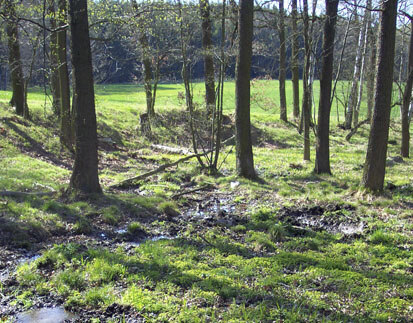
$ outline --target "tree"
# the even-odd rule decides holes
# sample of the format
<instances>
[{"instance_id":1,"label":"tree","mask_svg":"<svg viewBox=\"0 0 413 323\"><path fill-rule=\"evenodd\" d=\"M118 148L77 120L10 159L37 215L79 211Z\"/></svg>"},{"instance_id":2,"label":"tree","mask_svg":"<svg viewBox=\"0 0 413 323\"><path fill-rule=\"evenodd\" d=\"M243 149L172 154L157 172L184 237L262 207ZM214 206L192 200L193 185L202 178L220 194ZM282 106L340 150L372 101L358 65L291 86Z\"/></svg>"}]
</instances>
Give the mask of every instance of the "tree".
<instances>
[{"instance_id":1,"label":"tree","mask_svg":"<svg viewBox=\"0 0 413 323\"><path fill-rule=\"evenodd\" d=\"M397 15L397 0L388 0L382 2L381 6L380 31L379 37L378 60L377 72L375 90L375 98L373 115L362 181L364 187L373 191L382 191L384 182L387 150L389 129L391 105L393 77L393 70L395 50L396 17Z\"/></svg>"},{"instance_id":2,"label":"tree","mask_svg":"<svg viewBox=\"0 0 413 323\"><path fill-rule=\"evenodd\" d=\"M411 30L409 46L408 72L408 78L404 90L403 96L401 113L402 129L401 152L402 157L409 157L409 143L410 139L409 126L409 106L411 101L411 97L413 84L413 17L409 17L411 18Z\"/></svg>"},{"instance_id":3,"label":"tree","mask_svg":"<svg viewBox=\"0 0 413 323\"><path fill-rule=\"evenodd\" d=\"M311 100L311 91L309 83L310 61L311 52L310 45L309 27L308 6L308 0L303 0L303 22L304 26L303 31L304 37L305 59L303 75L303 91L302 114L302 119L304 134L304 149L303 158L306 162L310 160L310 138Z\"/></svg>"},{"instance_id":4,"label":"tree","mask_svg":"<svg viewBox=\"0 0 413 323\"><path fill-rule=\"evenodd\" d=\"M317 138L315 169L316 174L325 173L331 174L329 152L329 131L330 121L331 101L332 103L331 94L333 72L334 50L335 27L337 16L338 4L339 0L326 0L326 19L324 25L323 50L322 55L322 66L320 80L320 95L318 115Z\"/></svg>"},{"instance_id":5,"label":"tree","mask_svg":"<svg viewBox=\"0 0 413 323\"><path fill-rule=\"evenodd\" d=\"M215 99L214 69L213 52L212 31L212 27L210 15L210 7L209 0L199 0L202 22L202 45L204 60L204 67L205 89L205 99L208 116L212 114L215 109Z\"/></svg>"},{"instance_id":6,"label":"tree","mask_svg":"<svg viewBox=\"0 0 413 323\"><path fill-rule=\"evenodd\" d=\"M69 0L69 11L71 35L71 42L74 88L74 103L75 141L75 160L72 174L70 182L70 189L76 192L84 194L97 193L102 192L99 182L98 174L97 133L93 77L89 32L87 8L87 0Z\"/></svg>"},{"instance_id":7,"label":"tree","mask_svg":"<svg viewBox=\"0 0 413 323\"><path fill-rule=\"evenodd\" d=\"M236 108L235 115L236 137L236 162L237 172L240 176L251 179L256 178L253 159L251 131L250 110L250 79L251 67L252 47L253 25L253 20L254 0L240 0L239 9L239 44L236 68Z\"/></svg>"},{"instance_id":8,"label":"tree","mask_svg":"<svg viewBox=\"0 0 413 323\"><path fill-rule=\"evenodd\" d=\"M55 114L60 117L60 89L58 69L58 55L57 50L58 46L57 41L57 30L56 32L57 24L57 16L56 11L55 0L49 0L48 12L50 16L50 26L52 30L50 34L50 39L49 43L50 51L50 87L53 99L52 103L52 107Z\"/></svg>"},{"instance_id":9,"label":"tree","mask_svg":"<svg viewBox=\"0 0 413 323\"><path fill-rule=\"evenodd\" d=\"M280 102L280 120L287 122L287 113L286 94L285 90L286 70L286 44L285 39L284 8L284 0L279 0L279 13L278 28L280 44L279 67L279 80Z\"/></svg>"},{"instance_id":10,"label":"tree","mask_svg":"<svg viewBox=\"0 0 413 323\"><path fill-rule=\"evenodd\" d=\"M21 59L19 38L18 25L18 20L16 16L16 9L14 0L8 0L5 2L6 22L6 31L8 40L9 56L9 64L11 76L12 88L12 96L10 104L16 108L16 113L27 118L29 117L27 102L26 100L24 84L25 84Z\"/></svg>"},{"instance_id":11,"label":"tree","mask_svg":"<svg viewBox=\"0 0 413 323\"><path fill-rule=\"evenodd\" d=\"M293 87L293 114L295 118L299 117L300 110L299 103L299 68L298 59L299 47L298 40L297 17L297 0L292 0L291 18L292 20L292 42L291 49L292 47L291 60L292 83Z\"/></svg>"},{"instance_id":12,"label":"tree","mask_svg":"<svg viewBox=\"0 0 413 323\"><path fill-rule=\"evenodd\" d=\"M60 110L60 140L63 145L72 150L73 141L72 134L72 127L70 105L70 93L69 76L67 62L67 48L66 44L67 42L66 29L62 28L67 22L67 0L58 0L58 25L60 28L57 32L57 45L58 69L59 88Z\"/></svg>"}]
</instances>

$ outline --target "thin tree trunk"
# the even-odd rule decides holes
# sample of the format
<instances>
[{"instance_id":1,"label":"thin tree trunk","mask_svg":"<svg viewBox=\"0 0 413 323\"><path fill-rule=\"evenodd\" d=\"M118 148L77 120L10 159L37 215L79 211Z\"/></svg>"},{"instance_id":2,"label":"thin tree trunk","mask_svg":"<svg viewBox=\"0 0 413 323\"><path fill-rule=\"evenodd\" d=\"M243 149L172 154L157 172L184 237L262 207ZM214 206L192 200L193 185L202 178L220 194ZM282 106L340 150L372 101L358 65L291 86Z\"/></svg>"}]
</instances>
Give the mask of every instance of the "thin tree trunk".
<instances>
[{"instance_id":1,"label":"thin tree trunk","mask_svg":"<svg viewBox=\"0 0 413 323\"><path fill-rule=\"evenodd\" d=\"M16 113L19 115L24 116L27 104L26 101L24 85L25 84L21 59L19 39L18 24L15 9L15 3L11 0L7 0L5 3L5 10L7 14L6 30L8 39L9 59L9 64L11 76L12 88L12 96L10 104L16 108Z\"/></svg>"},{"instance_id":2,"label":"thin tree trunk","mask_svg":"<svg viewBox=\"0 0 413 323\"><path fill-rule=\"evenodd\" d=\"M72 128L70 105L70 89L67 59L67 36L66 29L62 29L57 32L57 44L58 64L58 68L60 96L60 128L61 132L60 136L60 140L62 144L71 150L73 145ZM58 0L59 17L58 22L59 27L64 26L67 22L67 0Z\"/></svg>"},{"instance_id":3,"label":"thin tree trunk","mask_svg":"<svg viewBox=\"0 0 413 323\"><path fill-rule=\"evenodd\" d=\"M204 60L205 93L206 110L208 115L211 116L215 109L215 74L213 56L212 28L210 14L210 7L209 0L199 0L201 14L202 24L202 44Z\"/></svg>"},{"instance_id":4,"label":"thin tree trunk","mask_svg":"<svg viewBox=\"0 0 413 323\"><path fill-rule=\"evenodd\" d=\"M285 16L284 9L284 0L279 0L279 13L278 28L280 44L279 67L279 80L280 102L280 120L287 122L287 113L286 94L285 90L286 70L286 50L285 33L284 14Z\"/></svg>"},{"instance_id":5,"label":"thin tree trunk","mask_svg":"<svg viewBox=\"0 0 413 323\"><path fill-rule=\"evenodd\" d=\"M78 193L86 194L102 192L99 182L98 173L97 132L93 78L92 62L89 33L87 6L87 0L69 0L69 10L71 34L72 59L74 84L75 84L74 92L75 108L74 114L76 142L75 147L75 160L72 175L70 181L70 189Z\"/></svg>"},{"instance_id":6,"label":"thin tree trunk","mask_svg":"<svg viewBox=\"0 0 413 323\"><path fill-rule=\"evenodd\" d=\"M365 41L366 31L366 23L367 25L366 13L370 11L366 9L364 14L362 26L359 30L358 44L356 54L353 77L350 94L346 113L345 126L346 129L351 129L353 118L355 112L358 99L357 94L358 86L360 78L361 68L362 62L363 46Z\"/></svg>"},{"instance_id":7,"label":"thin tree trunk","mask_svg":"<svg viewBox=\"0 0 413 323\"><path fill-rule=\"evenodd\" d=\"M304 27L303 31L304 35L305 61L303 76L303 94L302 111L302 115L304 135L304 149L303 158L306 162L310 160L310 137L311 101L311 95L309 85L310 54L309 29L308 4L308 0L303 0L303 23Z\"/></svg>"},{"instance_id":8,"label":"thin tree trunk","mask_svg":"<svg viewBox=\"0 0 413 323\"><path fill-rule=\"evenodd\" d=\"M411 32L409 46L408 71L408 77L404 91L402 105L402 111L401 115L402 127L401 153L402 157L409 158L409 143L410 139L409 126L409 106L411 101L411 97L413 84L413 20L411 20Z\"/></svg>"},{"instance_id":9,"label":"thin tree trunk","mask_svg":"<svg viewBox=\"0 0 413 323\"><path fill-rule=\"evenodd\" d=\"M144 78L144 83L146 98L147 113L150 121L155 115L154 106L152 103L153 98L152 95L152 68L150 52L148 39L144 29L142 29L140 38L139 38L142 49L142 63Z\"/></svg>"},{"instance_id":10,"label":"thin tree trunk","mask_svg":"<svg viewBox=\"0 0 413 323\"><path fill-rule=\"evenodd\" d=\"M365 11L363 23L364 31L364 38L362 55L362 59L360 71L360 78L358 91L357 98L357 103L354 110L354 114L353 127L356 127L358 123L361 104L363 92L364 80L365 72L366 68L366 64L368 45L368 39L367 34L370 27L370 21L371 13L370 9L371 5L371 0L368 0L366 6L368 7Z\"/></svg>"},{"instance_id":11,"label":"thin tree trunk","mask_svg":"<svg viewBox=\"0 0 413 323\"><path fill-rule=\"evenodd\" d=\"M238 175L243 177L252 179L256 178L254 166L252 147L250 111L250 79L252 51L253 21L254 0L240 0L239 8L239 46L237 59L236 80L236 110L235 114L236 136L236 165Z\"/></svg>"},{"instance_id":12,"label":"thin tree trunk","mask_svg":"<svg viewBox=\"0 0 413 323\"><path fill-rule=\"evenodd\" d=\"M390 118L393 76L393 70L395 50L396 16L397 18L397 0L388 0L382 2L381 9L381 17L378 56L377 76L375 90L375 100L374 109L365 164L363 174L362 183L364 187L373 191L382 191L384 182Z\"/></svg>"},{"instance_id":13,"label":"thin tree trunk","mask_svg":"<svg viewBox=\"0 0 413 323\"><path fill-rule=\"evenodd\" d=\"M326 0L326 18L324 26L323 51L322 54L322 66L320 80L320 96L318 114L317 139L315 169L316 174L325 173L331 174L330 162L329 145L330 114L331 108L331 94L333 74L334 50L335 26L337 18L337 13L339 0Z\"/></svg>"},{"instance_id":14,"label":"thin tree trunk","mask_svg":"<svg viewBox=\"0 0 413 323\"><path fill-rule=\"evenodd\" d=\"M367 119L371 121L373 107L374 103L374 87L376 71L376 63L377 43L374 30L372 26L369 30L369 44L371 44L370 51L370 56L368 68L367 91Z\"/></svg>"},{"instance_id":15,"label":"thin tree trunk","mask_svg":"<svg viewBox=\"0 0 413 323\"><path fill-rule=\"evenodd\" d=\"M53 100L52 104L52 108L55 114L60 117L60 89L58 69L58 59L57 46L58 48L57 39L57 32L53 30L50 34L50 40L49 44L50 48L50 86ZM49 6L48 10L50 17L50 26L52 30L56 29L57 25L56 17L56 13L55 0L49 0Z\"/></svg>"},{"instance_id":16,"label":"thin tree trunk","mask_svg":"<svg viewBox=\"0 0 413 323\"><path fill-rule=\"evenodd\" d=\"M292 43L291 66L292 77L293 93L293 114L295 118L298 118L300 113L299 92L299 67L298 60L299 46L298 39L297 16L297 0L292 0L292 9L291 13L292 25Z\"/></svg>"}]
</instances>

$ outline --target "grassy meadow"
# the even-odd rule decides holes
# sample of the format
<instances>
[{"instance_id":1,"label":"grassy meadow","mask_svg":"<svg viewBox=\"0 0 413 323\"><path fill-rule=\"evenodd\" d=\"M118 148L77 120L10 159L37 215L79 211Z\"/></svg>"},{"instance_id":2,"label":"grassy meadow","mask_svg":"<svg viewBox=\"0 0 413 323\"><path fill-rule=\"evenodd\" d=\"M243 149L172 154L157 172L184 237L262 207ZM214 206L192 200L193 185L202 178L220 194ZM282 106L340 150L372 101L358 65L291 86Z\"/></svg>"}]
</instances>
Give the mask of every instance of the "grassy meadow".
<instances>
[{"instance_id":1,"label":"grassy meadow","mask_svg":"<svg viewBox=\"0 0 413 323\"><path fill-rule=\"evenodd\" d=\"M254 137L255 166L262 182L252 182L235 176L235 154L233 146L226 146L220 157L220 176L212 176L200 170L197 161L193 159L125 189L108 189L110 185L183 157L154 149L139 130L139 114L145 111L144 87L137 85L96 85L96 104L99 139L111 138L99 146L100 178L105 195L78 201L64 194L71 174L72 155L60 147L57 122L50 109L50 97L45 97L41 89L31 89L28 99L33 121L26 121L16 116L7 104L11 92L0 91L0 190L35 192L55 189L57 194L49 196L0 197L0 322L14 322L21 312L39 307L61 306L75 314L80 322L337 322L408 322L413 320L413 163L411 159L399 159L400 125L398 107L393 108L384 194L376 195L363 191L360 184L368 137L368 125L361 127L348 143L345 139L347 132L337 126L336 102L333 103L331 121L331 159L333 176L313 174L314 136L312 132L311 163L302 162L303 139L294 126L279 121L277 81L253 81L251 112ZM185 91L182 84L159 84L155 109L162 121L152 128L156 143L171 146L189 146L188 133L182 122L185 108L179 93ZM230 115L234 113L234 81L225 83L224 113ZM202 109L203 83L194 83L194 100ZM292 88L287 82L288 119L292 121ZM317 106L318 81L313 89ZM342 81L337 89L340 94L346 85ZM340 105L340 123L345 119ZM367 105L363 101L361 121ZM12 253L17 261L6 258Z\"/></svg>"}]
</instances>

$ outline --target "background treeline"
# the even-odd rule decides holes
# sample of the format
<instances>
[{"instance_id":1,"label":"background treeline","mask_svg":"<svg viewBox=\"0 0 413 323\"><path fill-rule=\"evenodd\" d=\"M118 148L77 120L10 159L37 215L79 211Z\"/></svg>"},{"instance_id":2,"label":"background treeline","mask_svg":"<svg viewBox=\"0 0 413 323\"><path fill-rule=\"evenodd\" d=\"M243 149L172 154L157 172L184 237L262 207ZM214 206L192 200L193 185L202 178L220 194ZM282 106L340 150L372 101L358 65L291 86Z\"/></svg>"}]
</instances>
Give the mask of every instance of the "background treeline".
<instances>
[{"instance_id":1,"label":"background treeline","mask_svg":"<svg viewBox=\"0 0 413 323\"><path fill-rule=\"evenodd\" d=\"M169 13L177 10L177 2L139 2L137 8L133 7L132 1L100 0L89 2L89 19L91 31L94 75L95 83L122 83L141 82L143 78L143 48L140 35L145 34L152 62L159 61L159 75L161 82L182 81L182 60L179 47L179 31L175 17ZM18 1L17 12L19 19L21 53L23 65L23 73L27 76L31 74L29 85L43 85L50 80L49 55L50 32L42 27L44 23L50 29L49 13L43 7L43 1ZM255 9L252 67L251 74L253 78L278 78L280 67L279 58L280 48L278 3L274 2ZM340 6L336 28L335 55L335 75L341 58L339 80L352 80L358 44L359 34L364 12L362 8L358 8L343 2ZM191 24L191 33L188 37L188 45L191 64L191 75L193 79L204 79L201 20L198 3L195 2L184 7L187 23ZM226 74L227 78L234 78L236 61L235 43L237 39L237 3L231 1L226 24L228 32L226 47L227 63ZM409 24L401 18L398 23L394 80L399 80L399 75L406 75L407 71L408 40ZM319 3L312 21L312 52L314 56L312 62L313 78L317 79L321 60L322 42L323 10L324 4ZM0 51L0 89L7 89L10 78L5 20L2 20ZM291 79L291 67L293 30L290 3L285 3L286 64L286 78ZM210 2L213 44L218 46L220 41L222 3ZM301 14L299 9L297 37L299 48L299 74L302 79L303 61L304 57ZM374 48L379 15L377 11L372 11L371 26L373 35L368 48ZM342 57L338 54L345 48ZM72 67L69 61L69 72ZM217 47L214 54L218 55Z\"/></svg>"}]
</instances>

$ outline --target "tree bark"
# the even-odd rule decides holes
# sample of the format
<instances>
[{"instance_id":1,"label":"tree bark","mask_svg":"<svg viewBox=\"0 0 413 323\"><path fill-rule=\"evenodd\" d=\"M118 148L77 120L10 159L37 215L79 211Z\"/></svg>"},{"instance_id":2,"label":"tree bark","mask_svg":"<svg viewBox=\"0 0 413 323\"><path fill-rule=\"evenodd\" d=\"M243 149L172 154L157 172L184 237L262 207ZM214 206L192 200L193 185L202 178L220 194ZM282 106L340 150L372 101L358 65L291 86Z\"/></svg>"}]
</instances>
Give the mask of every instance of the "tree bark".
<instances>
[{"instance_id":1,"label":"tree bark","mask_svg":"<svg viewBox=\"0 0 413 323\"><path fill-rule=\"evenodd\" d=\"M309 31L308 0L303 0L303 23L304 27L303 31L304 35L305 59L305 62L303 74L303 91L302 114L302 118L304 134L304 147L303 158L306 162L310 160L310 137L311 101L311 96L309 83L310 61L311 52L310 48Z\"/></svg>"},{"instance_id":2,"label":"tree bark","mask_svg":"<svg viewBox=\"0 0 413 323\"><path fill-rule=\"evenodd\" d=\"M24 117L27 104L26 101L24 85L25 84L21 59L18 26L18 21L16 16L14 0L7 0L5 3L5 11L7 14L6 31L8 40L9 58L9 63L12 86L12 96L10 104L16 108L16 113Z\"/></svg>"},{"instance_id":3,"label":"tree bark","mask_svg":"<svg viewBox=\"0 0 413 323\"><path fill-rule=\"evenodd\" d=\"M254 166L252 147L250 111L250 77L251 69L252 47L253 25L253 16L254 4L253 0L240 0L239 9L239 46L237 59L236 80L236 109L235 113L236 137L236 165L238 175L247 178L252 179L256 178Z\"/></svg>"},{"instance_id":4,"label":"tree bark","mask_svg":"<svg viewBox=\"0 0 413 323\"><path fill-rule=\"evenodd\" d=\"M335 27L337 16L338 4L339 0L326 0L326 19L324 25L323 50L322 55L322 66L320 80L320 95L318 115L317 139L315 168L315 172L319 174L324 173L331 174L329 148L329 130L330 124L331 96L333 73L334 51Z\"/></svg>"},{"instance_id":5,"label":"tree bark","mask_svg":"<svg viewBox=\"0 0 413 323\"><path fill-rule=\"evenodd\" d=\"M279 0L279 13L278 28L280 44L279 67L279 80L280 102L280 119L285 122L287 122L287 113L286 94L285 90L286 70L286 50L285 33L284 14L285 16L284 9L284 0Z\"/></svg>"},{"instance_id":6,"label":"tree bark","mask_svg":"<svg viewBox=\"0 0 413 323\"><path fill-rule=\"evenodd\" d=\"M384 183L387 150L389 129L391 106L393 75L393 70L395 50L396 16L397 18L397 0L388 0L382 2L381 9L381 17L378 54L378 61L375 92L375 101L372 122L363 174L362 183L364 187L373 191L382 191Z\"/></svg>"},{"instance_id":7,"label":"tree bark","mask_svg":"<svg viewBox=\"0 0 413 323\"><path fill-rule=\"evenodd\" d=\"M297 16L297 0L292 0L292 9L291 13L292 25L292 43L291 66L292 77L293 93L293 114L295 118L298 118L300 113L299 92L299 67L298 60L299 46L298 39Z\"/></svg>"},{"instance_id":8,"label":"tree bark","mask_svg":"<svg viewBox=\"0 0 413 323\"><path fill-rule=\"evenodd\" d=\"M207 113L210 117L215 109L215 77L213 55L212 28L210 14L210 7L209 0L199 0L201 14L202 24L202 42L204 61L205 88L205 99Z\"/></svg>"},{"instance_id":9,"label":"tree bark","mask_svg":"<svg viewBox=\"0 0 413 323\"><path fill-rule=\"evenodd\" d=\"M409 158L409 143L410 139L409 124L409 107L411 102L411 98L413 83L413 19L411 22L411 32L409 46L408 71L408 77L404 91L403 96L401 114L402 129L401 152L402 157Z\"/></svg>"},{"instance_id":10,"label":"tree bark","mask_svg":"<svg viewBox=\"0 0 413 323\"><path fill-rule=\"evenodd\" d=\"M72 149L73 144L70 105L70 89L68 68L67 61L67 36L66 29L62 29L57 32L57 45L58 65L58 69L60 97L60 140L63 145L70 149ZM58 9L59 13L58 26L64 26L67 22L67 0L58 0Z\"/></svg>"},{"instance_id":11,"label":"tree bark","mask_svg":"<svg viewBox=\"0 0 413 323\"><path fill-rule=\"evenodd\" d=\"M101 193L102 191L99 183L98 174L97 133L92 65L87 8L87 0L69 0L69 14L70 20L73 75L75 82L74 94L75 140L75 160L72 174L70 182L70 189L80 194Z\"/></svg>"}]
</instances>

